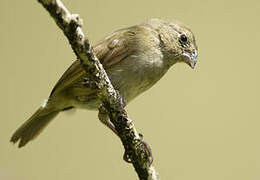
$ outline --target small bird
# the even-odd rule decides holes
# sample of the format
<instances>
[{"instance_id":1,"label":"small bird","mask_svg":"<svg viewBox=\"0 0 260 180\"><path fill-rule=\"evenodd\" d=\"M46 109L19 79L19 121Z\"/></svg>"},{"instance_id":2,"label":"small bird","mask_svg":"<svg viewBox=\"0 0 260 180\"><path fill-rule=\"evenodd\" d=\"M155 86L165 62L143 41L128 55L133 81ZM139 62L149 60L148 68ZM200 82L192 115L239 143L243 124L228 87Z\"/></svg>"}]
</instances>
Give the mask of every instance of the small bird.
<instances>
[{"instance_id":1,"label":"small bird","mask_svg":"<svg viewBox=\"0 0 260 180\"><path fill-rule=\"evenodd\" d=\"M108 36L94 47L94 51L107 73L115 89L119 91L125 102L127 104L140 94L152 87L168 70L173 65L180 62L188 64L191 68L195 67L197 56L197 47L194 36L191 30L181 22L164 20L165 19L151 19L143 23L116 31ZM18 128L12 136L10 141L14 143L19 142L18 147L22 147L37 136L51 120L61 112L73 108L80 108L93 110L97 110L101 103L97 96L97 88L94 82L90 80L88 74L82 67L79 60L76 60L61 77L54 87L49 97L46 101L27 121ZM101 121L116 133L116 131L112 124L106 117Z\"/></svg>"}]
</instances>

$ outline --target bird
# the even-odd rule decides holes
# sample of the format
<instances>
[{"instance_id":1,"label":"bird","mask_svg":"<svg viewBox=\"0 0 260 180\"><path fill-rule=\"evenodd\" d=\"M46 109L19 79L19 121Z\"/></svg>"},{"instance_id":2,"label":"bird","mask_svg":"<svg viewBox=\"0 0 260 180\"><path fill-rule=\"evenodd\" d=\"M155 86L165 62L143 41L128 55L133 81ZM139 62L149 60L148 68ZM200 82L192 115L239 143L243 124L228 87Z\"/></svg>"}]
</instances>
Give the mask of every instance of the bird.
<instances>
[{"instance_id":1,"label":"bird","mask_svg":"<svg viewBox=\"0 0 260 180\"><path fill-rule=\"evenodd\" d=\"M198 53L198 49L194 35L190 28L178 21L174 20L169 20L157 18L152 18L140 24L118 30L107 36L93 47L94 52L104 68L113 86L120 94L123 98L126 105L139 95L149 89L164 76L169 69L174 65L178 63L184 63L188 65L193 69L196 65ZM93 110L98 110L101 103L97 95L97 88L94 82L89 77L89 73L85 71L81 65L80 60L75 60L69 68L65 72L58 81L52 90L48 98L36 112L15 131L10 140L13 143L19 142L18 147L22 147L39 135L46 126L61 112L74 108ZM116 131L112 124L107 118L103 118L102 122L116 133Z\"/></svg>"}]
</instances>

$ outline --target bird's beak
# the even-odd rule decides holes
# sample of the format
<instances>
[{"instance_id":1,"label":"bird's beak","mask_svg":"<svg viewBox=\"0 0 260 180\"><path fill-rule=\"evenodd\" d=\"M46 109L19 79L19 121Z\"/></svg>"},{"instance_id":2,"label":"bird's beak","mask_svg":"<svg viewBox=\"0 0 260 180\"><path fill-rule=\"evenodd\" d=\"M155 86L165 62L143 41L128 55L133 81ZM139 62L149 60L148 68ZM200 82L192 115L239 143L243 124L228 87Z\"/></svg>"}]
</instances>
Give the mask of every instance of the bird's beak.
<instances>
[{"instance_id":1,"label":"bird's beak","mask_svg":"<svg viewBox=\"0 0 260 180\"><path fill-rule=\"evenodd\" d=\"M193 53L189 53L185 52L183 54L185 64L186 63L193 69L194 69L197 61L197 51L196 49Z\"/></svg>"}]
</instances>

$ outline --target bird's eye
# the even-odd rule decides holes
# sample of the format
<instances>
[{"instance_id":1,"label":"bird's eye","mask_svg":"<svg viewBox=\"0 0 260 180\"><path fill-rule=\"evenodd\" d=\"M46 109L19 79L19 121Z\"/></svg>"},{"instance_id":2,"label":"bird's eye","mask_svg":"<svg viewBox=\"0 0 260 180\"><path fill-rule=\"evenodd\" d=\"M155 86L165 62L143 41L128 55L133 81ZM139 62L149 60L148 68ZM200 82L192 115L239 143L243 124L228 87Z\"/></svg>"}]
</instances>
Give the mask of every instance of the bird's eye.
<instances>
[{"instance_id":1,"label":"bird's eye","mask_svg":"<svg viewBox=\"0 0 260 180\"><path fill-rule=\"evenodd\" d=\"M183 33L180 37L180 42L183 43L187 43L188 39L186 35L184 34Z\"/></svg>"}]
</instances>

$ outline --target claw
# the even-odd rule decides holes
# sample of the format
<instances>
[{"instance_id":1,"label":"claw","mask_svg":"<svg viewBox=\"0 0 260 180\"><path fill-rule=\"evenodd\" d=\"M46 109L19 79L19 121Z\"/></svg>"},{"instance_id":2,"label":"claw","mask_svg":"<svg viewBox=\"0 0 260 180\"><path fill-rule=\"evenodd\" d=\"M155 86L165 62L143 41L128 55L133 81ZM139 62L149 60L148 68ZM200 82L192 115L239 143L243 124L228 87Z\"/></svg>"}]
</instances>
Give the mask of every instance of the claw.
<instances>
[{"instance_id":1,"label":"claw","mask_svg":"<svg viewBox=\"0 0 260 180\"><path fill-rule=\"evenodd\" d=\"M143 135L141 134L139 134L140 138L141 138L138 146L138 150L142 152L140 153L143 159L147 159L149 164L149 167L153 162L153 157L152 152L150 146L146 142L141 139L143 139ZM125 151L123 158L127 163L132 163L131 156L130 154L129 154Z\"/></svg>"},{"instance_id":2,"label":"claw","mask_svg":"<svg viewBox=\"0 0 260 180\"><path fill-rule=\"evenodd\" d=\"M145 149L146 149L147 154L148 152L148 157L147 157L149 161L149 165L151 165L153 162L153 158L154 160L150 146L148 145L149 144L144 141L142 141L143 144Z\"/></svg>"},{"instance_id":3,"label":"claw","mask_svg":"<svg viewBox=\"0 0 260 180\"><path fill-rule=\"evenodd\" d=\"M132 163L131 158L130 160L130 155L127 154L125 150L124 156L123 154L123 159L128 163Z\"/></svg>"}]
</instances>

